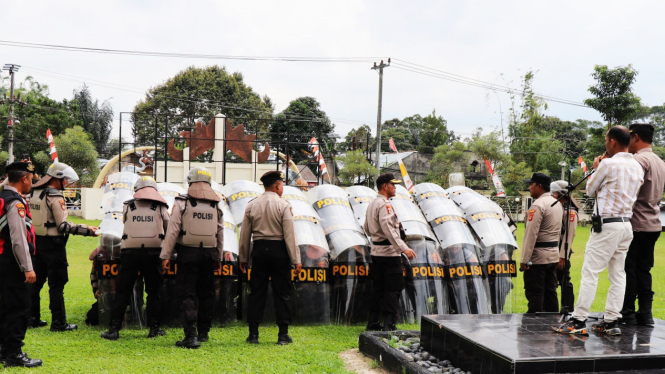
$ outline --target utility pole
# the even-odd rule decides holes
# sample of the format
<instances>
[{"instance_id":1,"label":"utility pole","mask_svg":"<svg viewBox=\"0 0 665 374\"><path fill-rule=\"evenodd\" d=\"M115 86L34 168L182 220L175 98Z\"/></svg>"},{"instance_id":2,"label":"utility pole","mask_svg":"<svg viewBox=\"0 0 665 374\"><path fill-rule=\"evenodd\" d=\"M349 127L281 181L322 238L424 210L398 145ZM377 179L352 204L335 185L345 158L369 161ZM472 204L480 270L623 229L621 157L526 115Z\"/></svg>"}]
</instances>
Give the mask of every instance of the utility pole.
<instances>
[{"instance_id":1,"label":"utility pole","mask_svg":"<svg viewBox=\"0 0 665 374\"><path fill-rule=\"evenodd\" d=\"M385 65L382 59L378 66L375 62L373 67L370 69L379 71L379 86L378 109L377 120L376 153L375 165L380 172L381 137L381 123L382 101L382 91L383 71L384 67L390 66L390 57Z\"/></svg>"},{"instance_id":2,"label":"utility pole","mask_svg":"<svg viewBox=\"0 0 665 374\"><path fill-rule=\"evenodd\" d=\"M21 65L10 64L6 64L3 66L3 70L8 70L10 75L10 96L9 100L10 106L9 112L8 129L8 134L9 146L8 151L9 155L8 164L14 162L13 146L14 144L14 103L18 101L14 96L14 75L19 69Z\"/></svg>"}]
</instances>

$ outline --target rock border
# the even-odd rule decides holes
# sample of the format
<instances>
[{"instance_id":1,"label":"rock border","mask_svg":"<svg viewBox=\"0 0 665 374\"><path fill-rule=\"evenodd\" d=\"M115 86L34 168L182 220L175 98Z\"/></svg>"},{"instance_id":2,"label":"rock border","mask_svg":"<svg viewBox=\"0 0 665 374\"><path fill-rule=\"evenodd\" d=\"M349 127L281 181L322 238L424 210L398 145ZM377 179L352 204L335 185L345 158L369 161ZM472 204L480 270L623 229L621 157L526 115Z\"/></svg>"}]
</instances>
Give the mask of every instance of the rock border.
<instances>
[{"instance_id":1,"label":"rock border","mask_svg":"<svg viewBox=\"0 0 665 374\"><path fill-rule=\"evenodd\" d=\"M376 360L382 368L394 373L421 374L432 374L432 372L419 365L414 362L408 361L406 355L400 351L393 348L382 339L391 339L391 336L396 336L401 340L405 340L409 338L420 338L420 332L416 330L399 330L392 332L364 332L359 335L359 350L364 354Z\"/></svg>"}]
</instances>

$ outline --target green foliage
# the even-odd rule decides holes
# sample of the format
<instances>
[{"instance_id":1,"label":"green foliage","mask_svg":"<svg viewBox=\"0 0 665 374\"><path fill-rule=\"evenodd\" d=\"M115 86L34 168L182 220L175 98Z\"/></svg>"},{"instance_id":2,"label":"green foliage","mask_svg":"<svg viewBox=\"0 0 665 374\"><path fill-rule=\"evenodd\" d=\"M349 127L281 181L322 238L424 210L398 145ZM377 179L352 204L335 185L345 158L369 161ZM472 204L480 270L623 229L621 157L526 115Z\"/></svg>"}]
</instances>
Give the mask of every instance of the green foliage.
<instances>
[{"instance_id":1,"label":"green foliage","mask_svg":"<svg viewBox=\"0 0 665 374\"><path fill-rule=\"evenodd\" d=\"M99 154L105 154L108 152L115 153L113 148L107 148L113 124L113 117L114 113L110 102L106 100L100 104L98 100L93 100L89 87L84 84L81 89L74 91L74 99L78 102L80 117L83 129L92 135L96 149ZM117 153L117 146L115 150Z\"/></svg>"},{"instance_id":2,"label":"green foliage","mask_svg":"<svg viewBox=\"0 0 665 374\"><path fill-rule=\"evenodd\" d=\"M532 170L523 162L516 163L511 160L508 162L503 164L495 170L500 176L507 196L518 196L520 191L524 191L528 189L528 185L523 181L532 175Z\"/></svg>"},{"instance_id":3,"label":"green foliage","mask_svg":"<svg viewBox=\"0 0 665 374\"><path fill-rule=\"evenodd\" d=\"M308 143L312 137L316 137L322 149L322 155L326 155L325 150L331 150L332 141L327 135L333 131L335 126L330 120L326 114L320 107L320 103L314 97L300 97L290 102L289 106L277 115L269 128L270 132L269 137L272 142L276 142L271 146L276 147L278 141L282 153L287 153L296 162L300 161L307 158L309 152ZM288 151L285 150L285 142L290 142Z\"/></svg>"},{"instance_id":4,"label":"green foliage","mask_svg":"<svg viewBox=\"0 0 665 374\"><path fill-rule=\"evenodd\" d=\"M98 155L92 142L92 136L86 132L79 125L66 130L64 134L54 137L54 141L58 151L59 161L67 164L73 168L79 176L81 186L91 186L94 182L100 170L97 161Z\"/></svg>"},{"instance_id":5,"label":"green foliage","mask_svg":"<svg viewBox=\"0 0 665 374\"><path fill-rule=\"evenodd\" d=\"M390 128L386 129L382 129L381 134L381 152L393 152L390 148L388 140L392 138L398 151L402 152L416 149L415 142L411 133L401 128Z\"/></svg>"},{"instance_id":6,"label":"green foliage","mask_svg":"<svg viewBox=\"0 0 665 374\"><path fill-rule=\"evenodd\" d=\"M398 151L418 150L421 153L432 154L438 146L445 144L452 144L455 140L459 140L452 130L448 130L447 125L447 121L441 116L437 116L434 109L431 114L423 117L418 114L413 115L400 120L396 118L386 121L382 124L381 143L381 148L382 152L390 152L388 139L393 138Z\"/></svg>"},{"instance_id":7,"label":"green foliage","mask_svg":"<svg viewBox=\"0 0 665 374\"><path fill-rule=\"evenodd\" d=\"M448 178L451 173L464 171L469 162L470 154L467 150L467 146L464 142L456 141L451 145L447 144L441 145L435 149L434 157L430 163L431 169L426 178L427 182L435 183L446 188L448 187Z\"/></svg>"},{"instance_id":8,"label":"green foliage","mask_svg":"<svg viewBox=\"0 0 665 374\"><path fill-rule=\"evenodd\" d=\"M633 118L633 120L641 122L647 122L653 124L655 128L655 132L653 138L653 145L656 147L665 147L665 104L662 105L649 107L642 105L640 110Z\"/></svg>"},{"instance_id":9,"label":"green foliage","mask_svg":"<svg viewBox=\"0 0 665 374\"><path fill-rule=\"evenodd\" d=\"M353 185L360 182L368 180L373 180L380 172L368 162L364 153L360 150L346 152L346 154L338 157L337 161L344 164L344 168L340 171L339 176L341 184L347 186Z\"/></svg>"},{"instance_id":10,"label":"green foliage","mask_svg":"<svg viewBox=\"0 0 665 374\"><path fill-rule=\"evenodd\" d=\"M631 65L625 66L620 66L610 70L606 65L595 65L592 77L597 81L596 85L589 87L588 91L596 98L585 99L584 104L598 111L606 122L608 130L613 125L625 124L641 110L640 98L633 94L631 87L635 80L638 73Z\"/></svg>"},{"instance_id":11,"label":"green foliage","mask_svg":"<svg viewBox=\"0 0 665 374\"><path fill-rule=\"evenodd\" d=\"M375 145L375 139L371 135L371 128L367 125L361 125L358 129L354 128L346 134L344 141L339 144L338 149L341 151L348 151L353 150L353 139L355 135L356 141L356 150L366 151L368 144L367 136L369 133L369 142L370 150L374 150Z\"/></svg>"}]
</instances>

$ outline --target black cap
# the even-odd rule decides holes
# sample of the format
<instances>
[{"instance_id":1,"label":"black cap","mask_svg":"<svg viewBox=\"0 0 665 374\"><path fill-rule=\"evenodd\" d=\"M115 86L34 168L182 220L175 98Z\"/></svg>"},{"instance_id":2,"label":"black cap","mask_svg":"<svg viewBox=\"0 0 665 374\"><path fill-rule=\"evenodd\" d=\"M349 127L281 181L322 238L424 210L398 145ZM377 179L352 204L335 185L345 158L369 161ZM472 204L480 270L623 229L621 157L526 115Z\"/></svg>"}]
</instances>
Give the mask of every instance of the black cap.
<instances>
[{"instance_id":1,"label":"black cap","mask_svg":"<svg viewBox=\"0 0 665 374\"><path fill-rule=\"evenodd\" d=\"M636 133L641 134L639 133L648 134L653 134L655 130L655 126L649 123L634 123L629 126L629 129L630 133Z\"/></svg>"},{"instance_id":2,"label":"black cap","mask_svg":"<svg viewBox=\"0 0 665 374\"><path fill-rule=\"evenodd\" d=\"M32 173L36 172L33 164L25 162L16 161L6 166L6 171L7 173L11 171L23 171Z\"/></svg>"},{"instance_id":3,"label":"black cap","mask_svg":"<svg viewBox=\"0 0 665 374\"><path fill-rule=\"evenodd\" d=\"M263 174L263 175L260 179L263 184L266 185L271 185L276 181L280 180L284 181L284 173L281 171L270 171Z\"/></svg>"},{"instance_id":4,"label":"black cap","mask_svg":"<svg viewBox=\"0 0 665 374\"><path fill-rule=\"evenodd\" d=\"M387 183L398 184L402 182L401 180L396 180L393 174L394 173L384 173L386 174L382 174L377 177L376 182L377 186L383 185L383 184Z\"/></svg>"},{"instance_id":5,"label":"black cap","mask_svg":"<svg viewBox=\"0 0 665 374\"><path fill-rule=\"evenodd\" d=\"M549 187L551 183L551 177L545 174L541 173L533 173L532 177L530 179L526 179L524 183L536 183Z\"/></svg>"}]
</instances>

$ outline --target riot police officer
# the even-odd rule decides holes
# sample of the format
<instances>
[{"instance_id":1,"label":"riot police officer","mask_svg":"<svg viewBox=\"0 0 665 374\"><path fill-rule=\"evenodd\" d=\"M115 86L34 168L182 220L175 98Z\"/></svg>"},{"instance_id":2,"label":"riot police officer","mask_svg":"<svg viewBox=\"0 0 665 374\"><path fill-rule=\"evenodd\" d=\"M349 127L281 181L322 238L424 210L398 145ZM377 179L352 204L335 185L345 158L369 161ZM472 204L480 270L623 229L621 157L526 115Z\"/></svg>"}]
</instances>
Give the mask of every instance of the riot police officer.
<instances>
[{"instance_id":1,"label":"riot police officer","mask_svg":"<svg viewBox=\"0 0 665 374\"><path fill-rule=\"evenodd\" d=\"M248 203L242 223L240 238L240 267L243 273L247 273L250 250L250 241L253 237L252 262L249 283L250 290L248 311L249 335L246 342L258 345L258 326L262 321L267 295L268 283L271 281L276 315L276 321L279 328L277 344L284 345L292 343L292 339L288 334L288 327L291 323L291 265L295 265L295 275L299 273L302 267L299 248L296 243L291 206L287 201L281 198L283 191L283 173L279 171L271 171L264 174L260 179L264 186L266 193Z\"/></svg>"},{"instance_id":2,"label":"riot police officer","mask_svg":"<svg viewBox=\"0 0 665 374\"><path fill-rule=\"evenodd\" d=\"M214 272L220 269L223 252L223 211L218 205L220 198L211 187L211 173L204 168L193 168L188 174L189 187L187 194L176 197L173 210L160 256L164 270L169 269L171 257L174 251L177 253L176 297L181 300L180 313L184 328L185 338L181 341L176 342L176 346L187 348L198 348L201 342L207 342L209 338L208 334L212 323L214 303ZM195 302L197 297L199 306L197 315Z\"/></svg>"},{"instance_id":3,"label":"riot police officer","mask_svg":"<svg viewBox=\"0 0 665 374\"><path fill-rule=\"evenodd\" d=\"M570 313L574 310L574 292L573 285L571 281L570 272L571 265L570 258L573 253L572 246L575 237L577 224L579 217L579 205L575 199L571 196L565 196L560 201L563 207L562 226L559 247L559 263L557 267L557 274L558 284L564 287L561 299L561 306L567 308ZM553 198L558 199L567 192L568 182L561 180L560 181L552 182L550 186L551 193ZM569 214L566 214L569 210Z\"/></svg>"},{"instance_id":4,"label":"riot police officer","mask_svg":"<svg viewBox=\"0 0 665 374\"><path fill-rule=\"evenodd\" d=\"M25 194L30 191L34 169L34 165L24 162L15 162L7 166L8 183L0 193L0 343L2 347L0 351L0 361L5 361L5 367L21 366L26 367L42 366L42 361L37 359L30 359L21 349L27 328L30 305L30 284L35 283L36 277L30 255L35 249L34 245L35 241L34 232L30 223L31 214L20 194Z\"/></svg>"},{"instance_id":5,"label":"riot police officer","mask_svg":"<svg viewBox=\"0 0 665 374\"><path fill-rule=\"evenodd\" d=\"M370 314L367 327L368 330L377 330L392 331L396 330L397 315L399 310L399 296L405 285L404 280L401 253L411 259L417 258L415 252L407 246L400 236L400 224L396 214L390 203L389 199L396 194L395 184L399 184L402 180L396 180L391 172L379 176L376 181L379 196L369 204L363 230L371 236L372 243L370 273L372 284L370 300ZM379 312L384 313L384 325L379 324Z\"/></svg>"},{"instance_id":6,"label":"riot police officer","mask_svg":"<svg viewBox=\"0 0 665 374\"><path fill-rule=\"evenodd\" d=\"M48 278L50 303L49 305L52 315L51 331L59 332L75 330L78 325L66 323L66 316L64 294L64 287L68 280L66 245L69 235L97 236L96 232L99 228L73 224L67 221L67 210L65 204L63 192L66 186L79 180L78 176L74 170L66 164L56 162L49 167L45 176L32 186L32 192L29 206L33 214L33 226L35 231L37 252L33 257L33 262L37 275L37 279L31 291L32 304L31 308L29 326L34 327L46 326L47 322L40 319L40 291Z\"/></svg>"},{"instance_id":7,"label":"riot police officer","mask_svg":"<svg viewBox=\"0 0 665 374\"><path fill-rule=\"evenodd\" d=\"M132 200L124 202L123 217L124 226L121 247L121 262L109 330L101 334L102 338L117 341L124 317L139 271L145 281L145 288L147 295L147 315L149 327L149 338L166 335L164 331L159 329L161 316L159 298L159 290L163 283L162 268L159 256L169 221L168 207L167 203L157 190L157 185L152 177L146 176L140 178L134 186L135 193Z\"/></svg>"}]
</instances>

